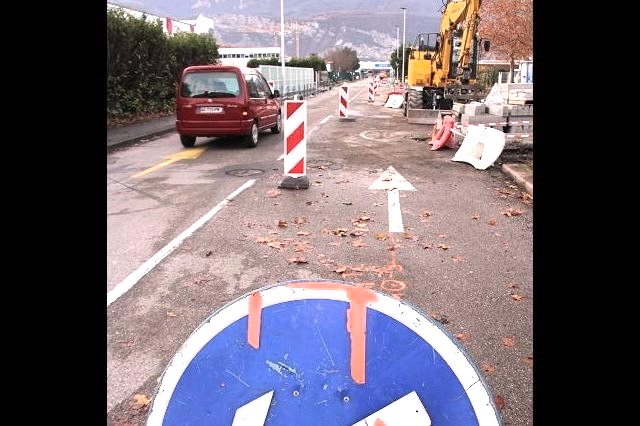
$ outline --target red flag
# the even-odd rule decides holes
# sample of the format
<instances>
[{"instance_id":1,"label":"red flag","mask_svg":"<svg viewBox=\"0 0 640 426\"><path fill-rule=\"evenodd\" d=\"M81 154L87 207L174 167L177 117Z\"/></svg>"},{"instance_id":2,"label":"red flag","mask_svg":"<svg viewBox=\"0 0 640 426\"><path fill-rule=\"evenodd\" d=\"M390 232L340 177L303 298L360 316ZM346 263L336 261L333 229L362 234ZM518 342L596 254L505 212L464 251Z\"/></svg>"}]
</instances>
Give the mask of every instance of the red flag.
<instances>
[{"instance_id":1,"label":"red flag","mask_svg":"<svg viewBox=\"0 0 640 426\"><path fill-rule=\"evenodd\" d=\"M172 19L170 17L166 17L166 21L167 31L169 34L172 34Z\"/></svg>"}]
</instances>

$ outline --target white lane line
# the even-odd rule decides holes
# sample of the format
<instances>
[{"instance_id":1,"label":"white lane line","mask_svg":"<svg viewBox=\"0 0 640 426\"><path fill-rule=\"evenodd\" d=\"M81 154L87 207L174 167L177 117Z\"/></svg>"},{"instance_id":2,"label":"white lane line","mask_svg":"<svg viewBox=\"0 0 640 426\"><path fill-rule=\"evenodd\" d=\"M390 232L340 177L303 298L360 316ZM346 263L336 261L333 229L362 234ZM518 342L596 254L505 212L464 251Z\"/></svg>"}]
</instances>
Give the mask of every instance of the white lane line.
<instances>
[{"instance_id":1,"label":"white lane line","mask_svg":"<svg viewBox=\"0 0 640 426\"><path fill-rule=\"evenodd\" d=\"M394 232L403 233L404 231L401 209L400 208L399 191L396 187L388 192L388 202L389 224L389 232Z\"/></svg>"},{"instance_id":2,"label":"white lane line","mask_svg":"<svg viewBox=\"0 0 640 426\"><path fill-rule=\"evenodd\" d=\"M330 120L333 116L334 115L330 115L324 118L324 119L320 121L320 124L324 124Z\"/></svg>"},{"instance_id":3,"label":"white lane line","mask_svg":"<svg viewBox=\"0 0 640 426\"><path fill-rule=\"evenodd\" d=\"M213 217L219 211L237 196L246 189L252 186L257 181L254 179L250 179L220 202L211 210L170 242L117 285L107 294L107 306L108 306L129 290L145 275L184 241L189 236Z\"/></svg>"},{"instance_id":4,"label":"white lane line","mask_svg":"<svg viewBox=\"0 0 640 426\"><path fill-rule=\"evenodd\" d=\"M353 101L353 100L361 94L366 91L368 91L368 88L366 87L363 89L357 94L352 98L349 99L349 102Z\"/></svg>"},{"instance_id":5,"label":"white lane line","mask_svg":"<svg viewBox=\"0 0 640 426\"><path fill-rule=\"evenodd\" d=\"M317 126L315 126L308 132L307 136L311 134L311 133L317 129Z\"/></svg>"}]
</instances>

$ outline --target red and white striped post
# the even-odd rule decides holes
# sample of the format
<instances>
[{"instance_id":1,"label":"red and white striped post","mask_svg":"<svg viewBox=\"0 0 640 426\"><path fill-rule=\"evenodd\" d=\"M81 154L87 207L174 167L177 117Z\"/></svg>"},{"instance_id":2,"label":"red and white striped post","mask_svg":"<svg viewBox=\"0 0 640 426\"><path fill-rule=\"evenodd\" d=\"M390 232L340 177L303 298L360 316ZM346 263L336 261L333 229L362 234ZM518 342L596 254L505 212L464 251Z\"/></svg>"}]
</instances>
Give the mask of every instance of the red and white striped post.
<instances>
[{"instance_id":1,"label":"red and white striped post","mask_svg":"<svg viewBox=\"0 0 640 426\"><path fill-rule=\"evenodd\" d=\"M374 82L372 81L370 81L368 91L368 102L374 102Z\"/></svg>"},{"instance_id":2,"label":"red and white striped post","mask_svg":"<svg viewBox=\"0 0 640 426\"><path fill-rule=\"evenodd\" d=\"M302 100L284 101L284 111L285 113L283 125L284 135L284 178L278 187L290 189L308 189L309 185L309 180L306 174L306 144L307 122L307 108L306 101Z\"/></svg>"},{"instance_id":3,"label":"red and white striped post","mask_svg":"<svg viewBox=\"0 0 640 426\"><path fill-rule=\"evenodd\" d=\"M339 121L353 121L353 118L349 117L348 108L349 99L348 90L348 86L344 85L340 87L339 92L338 116Z\"/></svg>"}]
</instances>

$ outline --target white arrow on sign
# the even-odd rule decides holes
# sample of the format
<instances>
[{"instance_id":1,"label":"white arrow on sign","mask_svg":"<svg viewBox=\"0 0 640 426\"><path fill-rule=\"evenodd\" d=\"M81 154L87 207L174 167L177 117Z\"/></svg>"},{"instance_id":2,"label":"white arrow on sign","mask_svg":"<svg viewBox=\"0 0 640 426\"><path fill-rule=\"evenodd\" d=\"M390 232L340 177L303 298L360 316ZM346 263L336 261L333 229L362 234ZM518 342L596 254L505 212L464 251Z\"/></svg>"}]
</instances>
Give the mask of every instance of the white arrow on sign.
<instances>
[{"instance_id":1,"label":"white arrow on sign","mask_svg":"<svg viewBox=\"0 0 640 426\"><path fill-rule=\"evenodd\" d=\"M388 191L389 228L389 232L404 232L401 209L400 208L399 191L402 190L416 191L416 188L401 175L390 165L382 174L369 188L371 190L379 190L383 189Z\"/></svg>"},{"instance_id":2,"label":"white arrow on sign","mask_svg":"<svg viewBox=\"0 0 640 426\"><path fill-rule=\"evenodd\" d=\"M380 410L372 414L351 426L372 426L381 424L387 426L431 426L431 420L423 404L415 391L412 392L386 406Z\"/></svg>"},{"instance_id":3,"label":"white arrow on sign","mask_svg":"<svg viewBox=\"0 0 640 426\"><path fill-rule=\"evenodd\" d=\"M265 422L274 392L273 390L249 402L236 410L232 425L233 426L262 426Z\"/></svg>"}]
</instances>

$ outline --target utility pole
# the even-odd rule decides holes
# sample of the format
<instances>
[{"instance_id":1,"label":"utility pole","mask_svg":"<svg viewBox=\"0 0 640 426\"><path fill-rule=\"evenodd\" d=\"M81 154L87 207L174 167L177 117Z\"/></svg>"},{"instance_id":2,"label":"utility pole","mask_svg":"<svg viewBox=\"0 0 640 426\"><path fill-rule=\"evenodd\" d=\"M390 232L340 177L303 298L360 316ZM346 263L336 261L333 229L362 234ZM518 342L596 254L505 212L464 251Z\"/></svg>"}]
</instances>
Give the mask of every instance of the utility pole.
<instances>
[{"instance_id":1,"label":"utility pole","mask_svg":"<svg viewBox=\"0 0 640 426\"><path fill-rule=\"evenodd\" d=\"M398 79L398 69L399 59L398 55L399 51L399 28L400 27L396 26L396 45L395 43L396 57L397 61L396 62L395 76L396 82Z\"/></svg>"},{"instance_id":2,"label":"utility pole","mask_svg":"<svg viewBox=\"0 0 640 426\"><path fill-rule=\"evenodd\" d=\"M403 35L402 50L403 48L402 55L402 65L401 63L402 71L402 82L404 85L405 77L405 54L406 50L405 46L406 30L406 7L400 7L403 11Z\"/></svg>"}]
</instances>

